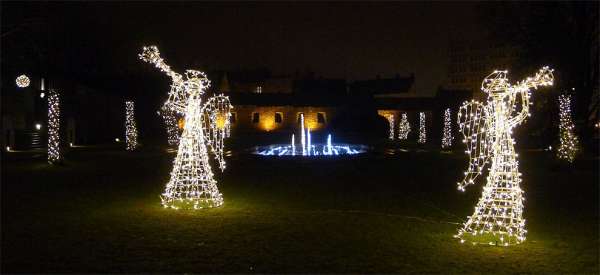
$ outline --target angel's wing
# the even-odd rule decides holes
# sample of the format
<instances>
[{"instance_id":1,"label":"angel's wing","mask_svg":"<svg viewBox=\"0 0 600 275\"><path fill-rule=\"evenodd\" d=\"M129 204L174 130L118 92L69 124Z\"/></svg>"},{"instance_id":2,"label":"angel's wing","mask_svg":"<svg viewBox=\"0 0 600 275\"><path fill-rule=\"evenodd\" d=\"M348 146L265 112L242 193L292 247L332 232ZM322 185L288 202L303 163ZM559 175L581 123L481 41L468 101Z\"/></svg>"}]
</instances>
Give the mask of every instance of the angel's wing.
<instances>
[{"instance_id":1,"label":"angel's wing","mask_svg":"<svg viewBox=\"0 0 600 275\"><path fill-rule=\"evenodd\" d=\"M210 150L215 156L221 170L224 170L226 166L225 164L223 152L224 143L224 139L230 136L230 120L231 110L233 107L230 103L228 97L221 95L217 95L208 99L208 100L202 107L201 113L202 115L202 125L205 131L204 134L204 139Z\"/></svg>"},{"instance_id":2,"label":"angel's wing","mask_svg":"<svg viewBox=\"0 0 600 275\"><path fill-rule=\"evenodd\" d=\"M463 103L458 113L458 122L460 130L464 137L463 141L466 145L467 149L465 152L469 155L469 164L463 180L458 183L458 190L464 190L467 185L474 184L474 180L481 174L485 165L489 160L491 147L490 137L487 133L490 129L489 115L486 106L479 102L473 101Z\"/></svg>"}]
</instances>

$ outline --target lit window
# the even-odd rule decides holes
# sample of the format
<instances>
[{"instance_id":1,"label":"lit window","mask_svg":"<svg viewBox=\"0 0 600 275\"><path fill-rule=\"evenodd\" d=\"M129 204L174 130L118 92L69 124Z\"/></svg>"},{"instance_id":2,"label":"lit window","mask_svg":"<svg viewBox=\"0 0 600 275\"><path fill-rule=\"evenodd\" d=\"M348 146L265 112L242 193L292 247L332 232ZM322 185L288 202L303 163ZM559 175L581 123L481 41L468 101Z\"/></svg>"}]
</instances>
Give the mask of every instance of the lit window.
<instances>
[{"instance_id":1,"label":"lit window","mask_svg":"<svg viewBox=\"0 0 600 275\"><path fill-rule=\"evenodd\" d=\"M275 123L282 123L282 113L280 112L276 112L275 115L274 119Z\"/></svg>"},{"instance_id":2,"label":"lit window","mask_svg":"<svg viewBox=\"0 0 600 275\"><path fill-rule=\"evenodd\" d=\"M260 118L259 113L255 112L256 113L253 113L252 119L252 123L259 123Z\"/></svg>"},{"instance_id":3,"label":"lit window","mask_svg":"<svg viewBox=\"0 0 600 275\"><path fill-rule=\"evenodd\" d=\"M321 112L317 113L317 122L320 124L324 124L325 122L325 114Z\"/></svg>"},{"instance_id":4,"label":"lit window","mask_svg":"<svg viewBox=\"0 0 600 275\"><path fill-rule=\"evenodd\" d=\"M260 94L262 93L262 87L261 86L257 86L255 90L255 93Z\"/></svg>"}]
</instances>

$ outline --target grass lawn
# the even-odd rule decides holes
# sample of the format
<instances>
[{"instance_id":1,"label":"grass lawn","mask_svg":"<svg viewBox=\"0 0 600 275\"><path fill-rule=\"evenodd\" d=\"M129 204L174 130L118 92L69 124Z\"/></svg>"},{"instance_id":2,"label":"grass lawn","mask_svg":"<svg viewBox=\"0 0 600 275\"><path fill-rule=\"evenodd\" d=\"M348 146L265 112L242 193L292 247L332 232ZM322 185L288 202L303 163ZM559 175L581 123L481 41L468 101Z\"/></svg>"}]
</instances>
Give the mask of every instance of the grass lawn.
<instances>
[{"instance_id":1,"label":"grass lawn","mask_svg":"<svg viewBox=\"0 0 600 275\"><path fill-rule=\"evenodd\" d=\"M599 273L599 184L597 159L580 160L570 167L558 165L547 152L522 153L520 158L526 199L527 239L524 244L508 247L474 246L460 243L453 236L462 222L470 215L481 192L482 183L469 187L464 194L456 190L456 184L467 163L463 154L442 154L438 152L396 152L384 151L348 158L312 160L268 158L236 153L229 157L227 171L215 175L226 204L221 208L195 211L177 211L161 208L159 197L169 176L173 154L161 149L147 147L138 152L130 153L114 147L73 148L68 154L65 166L51 167L46 164L43 154L32 159L7 156L2 165L2 272L311 272L359 273L376 272L470 272Z\"/></svg>"}]
</instances>

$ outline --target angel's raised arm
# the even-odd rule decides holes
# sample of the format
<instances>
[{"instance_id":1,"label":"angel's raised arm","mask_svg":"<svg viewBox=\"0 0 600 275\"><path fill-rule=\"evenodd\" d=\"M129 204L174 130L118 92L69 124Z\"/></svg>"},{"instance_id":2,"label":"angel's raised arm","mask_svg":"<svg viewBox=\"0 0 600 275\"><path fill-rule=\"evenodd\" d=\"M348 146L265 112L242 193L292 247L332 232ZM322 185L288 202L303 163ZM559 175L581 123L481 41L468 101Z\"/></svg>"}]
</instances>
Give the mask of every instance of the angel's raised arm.
<instances>
[{"instance_id":1,"label":"angel's raised arm","mask_svg":"<svg viewBox=\"0 0 600 275\"><path fill-rule=\"evenodd\" d=\"M463 143L465 143L467 148L465 152L469 155L469 162L467 170L462 181L458 183L458 188L462 192L467 185L474 184L474 180L481 174L485 165L489 159L491 147L488 132L490 129L489 115L485 105L479 102L472 100L472 101L463 103L458 113L458 122L460 130L463 135Z\"/></svg>"},{"instance_id":2,"label":"angel's raised arm","mask_svg":"<svg viewBox=\"0 0 600 275\"><path fill-rule=\"evenodd\" d=\"M173 82L176 83L182 80L182 76L171 69L169 65L167 65L163 58L160 56L160 52L156 46L144 46L142 53L138 55L140 59L144 61L155 65L159 69L170 77L171 77Z\"/></svg>"},{"instance_id":3,"label":"angel's raised arm","mask_svg":"<svg viewBox=\"0 0 600 275\"><path fill-rule=\"evenodd\" d=\"M529 115L530 95L530 89L537 89L538 87L547 86L553 85L554 78L552 72L554 71L548 67L543 67L538 71L534 77L529 77L510 88L512 89L511 100L512 104L516 103L517 96L521 95L520 96L521 102L521 110L515 115L510 118L509 123L511 125L516 125L521 123L526 120Z\"/></svg>"}]
</instances>

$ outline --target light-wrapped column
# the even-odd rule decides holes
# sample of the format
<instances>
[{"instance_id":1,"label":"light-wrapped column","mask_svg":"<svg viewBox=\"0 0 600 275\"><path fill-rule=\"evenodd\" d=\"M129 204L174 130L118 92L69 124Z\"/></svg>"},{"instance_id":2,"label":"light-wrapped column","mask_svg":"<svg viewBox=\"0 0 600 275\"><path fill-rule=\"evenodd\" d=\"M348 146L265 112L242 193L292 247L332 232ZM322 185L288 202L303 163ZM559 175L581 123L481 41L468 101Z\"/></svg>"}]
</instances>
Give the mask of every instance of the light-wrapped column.
<instances>
[{"instance_id":1,"label":"light-wrapped column","mask_svg":"<svg viewBox=\"0 0 600 275\"><path fill-rule=\"evenodd\" d=\"M426 133L426 117L424 112L420 112L419 115L419 134L418 143L423 144L425 144L427 140Z\"/></svg>"},{"instance_id":2,"label":"light-wrapped column","mask_svg":"<svg viewBox=\"0 0 600 275\"><path fill-rule=\"evenodd\" d=\"M62 158L61 154L60 141L60 101L59 96L57 91L51 90L48 97L48 163L53 164L60 162Z\"/></svg>"},{"instance_id":3,"label":"light-wrapped column","mask_svg":"<svg viewBox=\"0 0 600 275\"><path fill-rule=\"evenodd\" d=\"M137 139L138 135L135 118L134 105L134 101L126 101L126 121L125 125L126 131L126 149L130 151L137 149L138 144Z\"/></svg>"},{"instance_id":4,"label":"light-wrapped column","mask_svg":"<svg viewBox=\"0 0 600 275\"><path fill-rule=\"evenodd\" d=\"M451 147L452 145L453 138L452 131L451 112L450 108L447 108L444 113L444 126L443 130L442 143L441 145L442 149L447 149Z\"/></svg>"}]
</instances>

